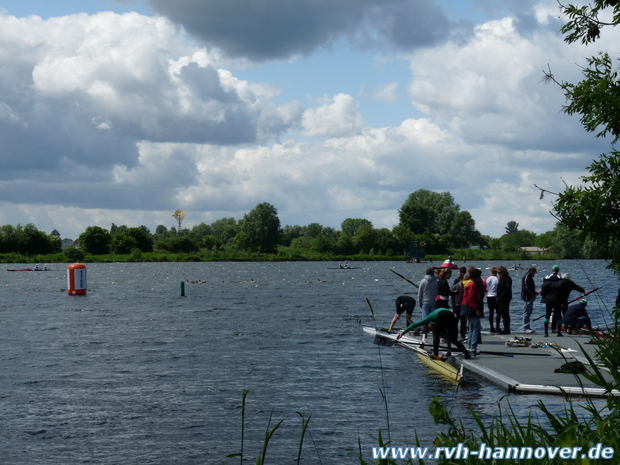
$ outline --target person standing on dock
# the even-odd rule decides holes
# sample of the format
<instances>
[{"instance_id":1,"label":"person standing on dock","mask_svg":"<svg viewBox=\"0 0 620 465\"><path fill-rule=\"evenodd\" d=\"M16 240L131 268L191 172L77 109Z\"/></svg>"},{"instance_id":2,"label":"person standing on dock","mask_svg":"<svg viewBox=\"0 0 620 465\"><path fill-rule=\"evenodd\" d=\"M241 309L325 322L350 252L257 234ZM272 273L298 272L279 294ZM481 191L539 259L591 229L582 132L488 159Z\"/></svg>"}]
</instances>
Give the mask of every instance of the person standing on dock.
<instances>
[{"instance_id":1,"label":"person standing on dock","mask_svg":"<svg viewBox=\"0 0 620 465\"><path fill-rule=\"evenodd\" d=\"M461 311L461 315L466 316L469 324L468 347L471 352L476 356L481 330L481 319L484 315L482 306L483 298L477 280L483 285L481 278L481 271L471 267L461 283L464 289L463 294Z\"/></svg>"},{"instance_id":2,"label":"person standing on dock","mask_svg":"<svg viewBox=\"0 0 620 465\"><path fill-rule=\"evenodd\" d=\"M488 317L490 325L490 332L493 333L497 332L496 327L499 329L500 317L497 299L497 292L499 281L497 274L497 267L494 266L490 268L490 275L484 280L486 292L488 309L489 313ZM494 324L495 315L497 315L497 325Z\"/></svg>"},{"instance_id":3,"label":"person standing on dock","mask_svg":"<svg viewBox=\"0 0 620 465\"><path fill-rule=\"evenodd\" d=\"M433 355L439 357L439 348L441 337L445 338L449 350L453 342L458 350L464 353L466 359L471 358L470 354L462 343L458 341L457 325L458 321L455 315L449 309L439 308L432 312L426 317L421 320L410 325L397 335L397 341L405 334L413 329L429 325L433 325Z\"/></svg>"},{"instance_id":4,"label":"person standing on dock","mask_svg":"<svg viewBox=\"0 0 620 465\"><path fill-rule=\"evenodd\" d=\"M510 276L506 267L502 265L498 267L499 282L497 292L499 311L504 329L500 331L499 320L497 326L497 330L499 334L510 334L510 305L512 298L512 279Z\"/></svg>"},{"instance_id":5,"label":"person standing on dock","mask_svg":"<svg viewBox=\"0 0 620 465\"><path fill-rule=\"evenodd\" d=\"M559 275L559 266L555 264L552 268L552 273L543 280L540 293L546 306L546 311L544 321L544 336L548 338L549 334L548 330L550 321L552 332L557 331L557 336L563 336L562 331L562 323L563 307L566 308L568 301L569 294L573 289L573 284Z\"/></svg>"},{"instance_id":6,"label":"person standing on dock","mask_svg":"<svg viewBox=\"0 0 620 465\"><path fill-rule=\"evenodd\" d=\"M418 292L418 303L422 310L422 315L424 319L436 308L435 301L437 294L438 281L435 275L435 270L432 266L426 269L426 274L420 282Z\"/></svg>"},{"instance_id":7,"label":"person standing on dock","mask_svg":"<svg viewBox=\"0 0 620 465\"><path fill-rule=\"evenodd\" d=\"M454 293L448 281L452 275L452 270L448 268L444 268L439 271L438 275L437 288L437 295L435 301L436 308L450 308L449 305L450 298Z\"/></svg>"},{"instance_id":8,"label":"person standing on dock","mask_svg":"<svg viewBox=\"0 0 620 465\"><path fill-rule=\"evenodd\" d=\"M523 328L525 333L531 333L535 332L530 327L530 319L533 309L533 305L537 295L534 277L537 272L537 267L531 266L521 279L521 298L524 302L523 315Z\"/></svg>"},{"instance_id":9,"label":"person standing on dock","mask_svg":"<svg viewBox=\"0 0 620 465\"><path fill-rule=\"evenodd\" d=\"M467 318L461 315L462 297L463 289L461 282L466 273L466 269L463 265L459 270L459 274L454 281L451 289L453 293L451 297L451 304L453 313L457 316L457 318L460 323L460 329L459 333L461 342L466 340L467 328Z\"/></svg>"},{"instance_id":10,"label":"person standing on dock","mask_svg":"<svg viewBox=\"0 0 620 465\"><path fill-rule=\"evenodd\" d=\"M399 296L395 301L396 309L396 313L392 320L389 328L387 333L391 333L396 323L399 319L402 313L406 312L406 319L407 327L413 323L412 316L414 310L416 305L416 301L413 297L409 296Z\"/></svg>"}]
</instances>

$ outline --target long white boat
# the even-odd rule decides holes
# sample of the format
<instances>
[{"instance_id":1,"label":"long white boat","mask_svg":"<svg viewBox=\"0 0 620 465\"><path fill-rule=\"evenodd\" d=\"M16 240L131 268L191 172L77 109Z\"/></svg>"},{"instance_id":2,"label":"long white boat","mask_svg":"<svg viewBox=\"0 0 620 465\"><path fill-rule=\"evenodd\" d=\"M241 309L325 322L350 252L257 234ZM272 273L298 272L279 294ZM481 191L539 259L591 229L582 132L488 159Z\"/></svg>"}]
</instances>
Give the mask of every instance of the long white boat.
<instances>
[{"instance_id":1,"label":"long white boat","mask_svg":"<svg viewBox=\"0 0 620 465\"><path fill-rule=\"evenodd\" d=\"M462 370L448 363L446 358L436 358L428 354L427 350L424 349L424 341L408 333L399 340L397 338L398 333L388 333L386 330L372 327L364 326L363 328L364 332L374 336L378 344L389 346L397 344L415 352L422 363L435 372L454 382L459 383L462 378Z\"/></svg>"}]
</instances>

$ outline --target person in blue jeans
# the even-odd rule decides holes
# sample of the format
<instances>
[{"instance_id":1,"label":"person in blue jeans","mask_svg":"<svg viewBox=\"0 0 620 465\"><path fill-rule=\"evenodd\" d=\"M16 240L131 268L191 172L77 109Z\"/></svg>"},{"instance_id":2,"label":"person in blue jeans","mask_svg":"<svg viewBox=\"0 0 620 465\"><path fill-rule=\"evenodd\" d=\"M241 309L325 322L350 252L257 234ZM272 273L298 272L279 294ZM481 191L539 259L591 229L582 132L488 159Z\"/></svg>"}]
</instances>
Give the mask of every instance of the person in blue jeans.
<instances>
[{"instance_id":1,"label":"person in blue jeans","mask_svg":"<svg viewBox=\"0 0 620 465\"><path fill-rule=\"evenodd\" d=\"M530 328L530 320L533 309L533 305L537 295L534 278L537 271L536 267L533 266L528 269L528 272L524 274L521 280L521 298L524 303L523 314L523 329L526 334L536 332Z\"/></svg>"},{"instance_id":2,"label":"person in blue jeans","mask_svg":"<svg viewBox=\"0 0 620 465\"><path fill-rule=\"evenodd\" d=\"M479 289L484 286L481 277L481 271L473 267L470 267L462 282L463 289L463 295L461 311L461 315L468 317L469 326L468 347L473 356L478 354L477 347L480 339L481 327L481 320L484 316L483 309L483 292Z\"/></svg>"}]
</instances>

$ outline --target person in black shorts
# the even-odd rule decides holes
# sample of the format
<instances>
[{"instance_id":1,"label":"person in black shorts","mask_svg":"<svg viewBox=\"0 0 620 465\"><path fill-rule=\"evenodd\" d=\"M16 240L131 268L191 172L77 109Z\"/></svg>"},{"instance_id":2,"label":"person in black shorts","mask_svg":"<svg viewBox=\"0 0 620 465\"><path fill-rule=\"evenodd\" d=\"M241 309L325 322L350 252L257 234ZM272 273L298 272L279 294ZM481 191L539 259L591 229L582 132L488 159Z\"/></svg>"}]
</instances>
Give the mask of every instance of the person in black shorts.
<instances>
[{"instance_id":1,"label":"person in black shorts","mask_svg":"<svg viewBox=\"0 0 620 465\"><path fill-rule=\"evenodd\" d=\"M416 305L416 301L413 297L409 296L399 296L395 301L396 309L396 313L393 318L389 327L388 332L392 331L396 323L400 318L401 315L406 312L406 320L407 326L413 323L412 317L413 311Z\"/></svg>"}]
</instances>

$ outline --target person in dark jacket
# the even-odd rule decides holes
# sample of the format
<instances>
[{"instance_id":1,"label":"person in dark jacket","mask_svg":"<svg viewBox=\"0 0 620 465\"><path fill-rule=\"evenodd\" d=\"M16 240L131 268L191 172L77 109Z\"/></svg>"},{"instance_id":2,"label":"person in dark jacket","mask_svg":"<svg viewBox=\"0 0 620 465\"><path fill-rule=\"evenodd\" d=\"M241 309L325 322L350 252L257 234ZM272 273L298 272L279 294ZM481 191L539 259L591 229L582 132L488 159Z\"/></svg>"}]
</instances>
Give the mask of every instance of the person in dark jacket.
<instances>
[{"instance_id":1,"label":"person in dark jacket","mask_svg":"<svg viewBox=\"0 0 620 465\"><path fill-rule=\"evenodd\" d=\"M591 321L586 308L588 301L585 299L581 299L580 301L568 307L563 319L568 333L571 334L585 326L590 330L592 330Z\"/></svg>"},{"instance_id":2,"label":"person in dark jacket","mask_svg":"<svg viewBox=\"0 0 620 465\"><path fill-rule=\"evenodd\" d=\"M452 275L452 271L448 268L443 269L439 270L438 278L437 291L437 296L435 302L436 308L449 308L450 298L454 293L449 282Z\"/></svg>"},{"instance_id":3,"label":"person in dark jacket","mask_svg":"<svg viewBox=\"0 0 620 465\"><path fill-rule=\"evenodd\" d=\"M557 275L552 275L544 279L541 288L541 295L546 305L546 310L544 322L544 336L548 338L549 334L548 330L551 317L552 331L557 330L557 336L563 336L561 331L562 321L562 307L567 305L569 295L572 289L570 283L566 280L562 279Z\"/></svg>"},{"instance_id":4,"label":"person in dark jacket","mask_svg":"<svg viewBox=\"0 0 620 465\"><path fill-rule=\"evenodd\" d=\"M533 309L533 305L537 295L534 277L537 272L536 267L532 266L528 270L528 272L524 274L521 280L521 299L524 303L523 314L523 328L525 333L531 333L535 332L530 328L530 319Z\"/></svg>"},{"instance_id":5,"label":"person in dark jacket","mask_svg":"<svg viewBox=\"0 0 620 465\"><path fill-rule=\"evenodd\" d=\"M505 329L500 330L498 323L497 328L498 334L510 334L510 303L512 299L512 280L505 266L498 266L498 274L499 282L497 292L497 300L499 308L499 313Z\"/></svg>"},{"instance_id":6,"label":"person in dark jacket","mask_svg":"<svg viewBox=\"0 0 620 465\"><path fill-rule=\"evenodd\" d=\"M467 270L463 265L459 270L459 275L455 279L451 288L453 292L450 301L453 313L457 316L457 318L460 323L460 330L459 332L460 336L459 340L462 341L466 340L467 328L467 317L461 315L462 299L463 288L461 283Z\"/></svg>"}]
</instances>

